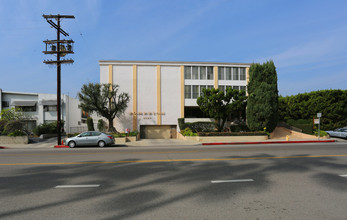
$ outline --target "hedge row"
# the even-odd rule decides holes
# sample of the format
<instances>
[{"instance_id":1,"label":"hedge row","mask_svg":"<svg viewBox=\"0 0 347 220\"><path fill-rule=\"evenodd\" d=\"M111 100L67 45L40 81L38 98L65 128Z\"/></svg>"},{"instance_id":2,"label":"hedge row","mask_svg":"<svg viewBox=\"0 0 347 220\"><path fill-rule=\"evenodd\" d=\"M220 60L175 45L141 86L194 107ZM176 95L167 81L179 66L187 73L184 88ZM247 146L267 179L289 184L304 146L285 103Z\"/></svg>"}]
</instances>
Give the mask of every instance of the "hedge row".
<instances>
[{"instance_id":1,"label":"hedge row","mask_svg":"<svg viewBox=\"0 0 347 220\"><path fill-rule=\"evenodd\" d=\"M258 132L198 132L198 136L262 136L269 135L266 132L260 131Z\"/></svg>"},{"instance_id":2,"label":"hedge row","mask_svg":"<svg viewBox=\"0 0 347 220\"><path fill-rule=\"evenodd\" d=\"M184 118L178 118L178 124L181 131L186 130L184 129L189 128L194 132L208 132L215 131L216 129L215 123L211 122L198 122L186 123L184 122Z\"/></svg>"}]
</instances>

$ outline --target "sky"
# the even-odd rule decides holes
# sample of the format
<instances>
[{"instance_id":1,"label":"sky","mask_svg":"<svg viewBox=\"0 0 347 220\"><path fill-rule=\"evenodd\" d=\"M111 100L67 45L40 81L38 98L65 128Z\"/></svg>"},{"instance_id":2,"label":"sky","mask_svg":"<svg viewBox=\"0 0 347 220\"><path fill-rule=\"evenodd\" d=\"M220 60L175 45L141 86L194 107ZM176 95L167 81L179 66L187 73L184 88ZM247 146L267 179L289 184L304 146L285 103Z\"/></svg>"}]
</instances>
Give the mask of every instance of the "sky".
<instances>
[{"instance_id":1,"label":"sky","mask_svg":"<svg viewBox=\"0 0 347 220\"><path fill-rule=\"evenodd\" d=\"M181 61L249 63L262 63L273 59L277 70L279 94L285 96L326 89L347 89L347 0L293 0L289 1L267 0L107 0L0 0L0 88L4 91L56 94L57 80L56 67L42 63L46 59L56 59L51 55L46 55L41 52L46 48L42 41L56 39L56 32L41 15L46 14L74 15L76 19L62 19L61 26L70 36L65 39L74 39L74 54L67 57L74 59L75 63L62 66L61 80L62 84L61 92L75 98L84 83L100 82L99 60Z\"/></svg>"}]
</instances>

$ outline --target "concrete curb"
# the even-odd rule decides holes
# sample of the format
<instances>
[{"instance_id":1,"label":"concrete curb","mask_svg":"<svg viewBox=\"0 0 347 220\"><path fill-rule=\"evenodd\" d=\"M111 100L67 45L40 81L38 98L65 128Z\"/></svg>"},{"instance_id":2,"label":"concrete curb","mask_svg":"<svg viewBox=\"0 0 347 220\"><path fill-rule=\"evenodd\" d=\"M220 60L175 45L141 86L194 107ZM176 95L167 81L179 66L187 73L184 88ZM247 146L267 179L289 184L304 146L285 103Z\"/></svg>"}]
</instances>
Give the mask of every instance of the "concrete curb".
<instances>
[{"instance_id":1,"label":"concrete curb","mask_svg":"<svg viewBox=\"0 0 347 220\"><path fill-rule=\"evenodd\" d=\"M306 141L270 141L246 142L238 142L220 143L202 143L202 145L232 145L249 144L280 144L297 143L321 143L332 142L336 142L336 140L308 140Z\"/></svg>"},{"instance_id":2,"label":"concrete curb","mask_svg":"<svg viewBox=\"0 0 347 220\"><path fill-rule=\"evenodd\" d=\"M69 148L69 146L63 145L55 145L54 148Z\"/></svg>"}]
</instances>

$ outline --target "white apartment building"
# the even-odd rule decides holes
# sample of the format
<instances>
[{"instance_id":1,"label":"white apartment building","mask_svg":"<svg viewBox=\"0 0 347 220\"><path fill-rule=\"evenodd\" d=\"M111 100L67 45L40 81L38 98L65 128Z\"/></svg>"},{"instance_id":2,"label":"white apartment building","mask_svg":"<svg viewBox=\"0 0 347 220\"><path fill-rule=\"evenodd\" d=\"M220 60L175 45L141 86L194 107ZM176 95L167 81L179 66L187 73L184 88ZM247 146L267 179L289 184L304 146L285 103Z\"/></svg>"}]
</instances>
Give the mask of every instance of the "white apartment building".
<instances>
[{"instance_id":1,"label":"white apartment building","mask_svg":"<svg viewBox=\"0 0 347 220\"><path fill-rule=\"evenodd\" d=\"M201 93L203 88L218 88L224 90L229 87L246 90L248 79L248 71L251 64L247 63L225 63L203 62L174 62L152 61L131 61L99 60L100 70L100 83L110 83L119 85L121 91L129 94L130 98L130 102L124 115L114 121L117 130L123 131L127 128L140 131L141 138L175 138L178 130L178 118L184 118L192 120L201 117L201 113L196 102Z\"/></svg>"},{"instance_id":2,"label":"white apartment building","mask_svg":"<svg viewBox=\"0 0 347 220\"><path fill-rule=\"evenodd\" d=\"M53 122L57 120L57 103L56 94L31 93L2 91L0 88L0 113L2 109L16 108L20 108L28 118L26 121L26 125L30 131L39 124ZM86 120L87 115L82 115L82 110L78 107L79 103L79 100L73 98L63 94L61 97L62 98L61 103L61 120L64 120L65 122L64 128L65 132L70 133L81 132L87 130L87 126L84 124Z\"/></svg>"}]
</instances>

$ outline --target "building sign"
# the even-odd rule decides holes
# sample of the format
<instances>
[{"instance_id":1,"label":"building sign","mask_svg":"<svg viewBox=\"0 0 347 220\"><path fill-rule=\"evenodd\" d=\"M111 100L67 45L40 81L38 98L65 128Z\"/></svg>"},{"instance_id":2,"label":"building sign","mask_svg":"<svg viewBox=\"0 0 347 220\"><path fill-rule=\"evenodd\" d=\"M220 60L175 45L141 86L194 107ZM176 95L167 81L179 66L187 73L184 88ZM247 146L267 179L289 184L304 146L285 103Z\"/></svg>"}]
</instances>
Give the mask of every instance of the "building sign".
<instances>
[{"instance_id":1,"label":"building sign","mask_svg":"<svg viewBox=\"0 0 347 220\"><path fill-rule=\"evenodd\" d=\"M152 116L161 115L165 115L165 112L131 112L130 115L134 115L137 116L135 115L142 116Z\"/></svg>"}]
</instances>

